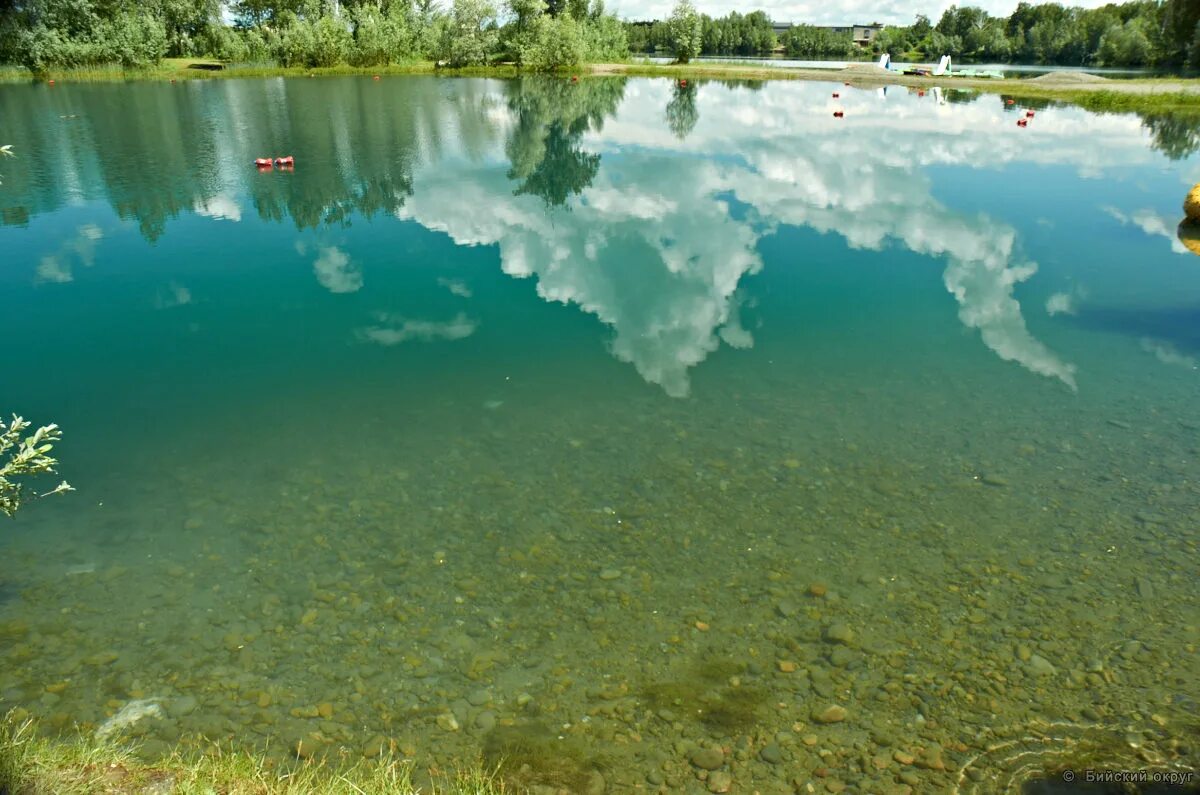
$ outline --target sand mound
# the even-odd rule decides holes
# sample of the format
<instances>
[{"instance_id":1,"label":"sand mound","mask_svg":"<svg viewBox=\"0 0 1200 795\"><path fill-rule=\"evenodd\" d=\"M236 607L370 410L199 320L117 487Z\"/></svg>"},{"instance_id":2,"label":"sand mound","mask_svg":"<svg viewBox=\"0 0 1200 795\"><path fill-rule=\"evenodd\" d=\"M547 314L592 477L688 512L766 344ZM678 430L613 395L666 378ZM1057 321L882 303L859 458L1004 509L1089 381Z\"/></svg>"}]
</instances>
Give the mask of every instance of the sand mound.
<instances>
[{"instance_id":1,"label":"sand mound","mask_svg":"<svg viewBox=\"0 0 1200 795\"><path fill-rule=\"evenodd\" d=\"M1095 83L1108 82L1108 78L1097 75L1079 72L1050 72L1031 79L1029 82L1065 84L1091 84Z\"/></svg>"},{"instance_id":2,"label":"sand mound","mask_svg":"<svg viewBox=\"0 0 1200 795\"><path fill-rule=\"evenodd\" d=\"M888 70L882 68L875 64L851 64L841 69L840 73L846 73L872 75L891 74Z\"/></svg>"}]
</instances>

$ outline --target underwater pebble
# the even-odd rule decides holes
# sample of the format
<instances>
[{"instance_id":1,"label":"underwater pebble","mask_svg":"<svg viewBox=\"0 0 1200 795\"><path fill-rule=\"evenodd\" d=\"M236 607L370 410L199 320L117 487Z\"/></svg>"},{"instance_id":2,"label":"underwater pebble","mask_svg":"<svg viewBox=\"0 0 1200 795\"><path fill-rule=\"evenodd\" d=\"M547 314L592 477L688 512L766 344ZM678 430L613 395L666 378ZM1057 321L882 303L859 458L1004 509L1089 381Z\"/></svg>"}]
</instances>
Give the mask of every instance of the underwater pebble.
<instances>
[{"instance_id":1,"label":"underwater pebble","mask_svg":"<svg viewBox=\"0 0 1200 795\"><path fill-rule=\"evenodd\" d=\"M167 704L166 710L169 715L174 718L178 718L189 715L197 709L198 705L198 701L194 696L186 695L181 697L174 699Z\"/></svg>"},{"instance_id":2,"label":"underwater pebble","mask_svg":"<svg viewBox=\"0 0 1200 795\"><path fill-rule=\"evenodd\" d=\"M823 709L815 710L812 714L812 719L818 723L827 724L840 722L845 720L848 714L847 710L843 707L835 704L827 706Z\"/></svg>"},{"instance_id":3,"label":"underwater pebble","mask_svg":"<svg viewBox=\"0 0 1200 795\"><path fill-rule=\"evenodd\" d=\"M1050 676L1056 674L1056 668L1046 659L1040 655L1036 654L1032 654L1027 664L1027 670L1035 676Z\"/></svg>"},{"instance_id":4,"label":"underwater pebble","mask_svg":"<svg viewBox=\"0 0 1200 795\"><path fill-rule=\"evenodd\" d=\"M717 770L724 765L724 754L722 750L717 748L700 748L692 751L690 758L691 763L697 767L704 770Z\"/></svg>"},{"instance_id":5,"label":"underwater pebble","mask_svg":"<svg viewBox=\"0 0 1200 795\"><path fill-rule=\"evenodd\" d=\"M824 635L824 639L828 642L832 643L849 644L854 640L854 632L844 622L835 622L826 629Z\"/></svg>"},{"instance_id":6,"label":"underwater pebble","mask_svg":"<svg viewBox=\"0 0 1200 795\"><path fill-rule=\"evenodd\" d=\"M710 774L707 779L707 787L709 792L714 793L726 793L731 790L733 782L732 775L725 771L717 771Z\"/></svg>"}]
</instances>

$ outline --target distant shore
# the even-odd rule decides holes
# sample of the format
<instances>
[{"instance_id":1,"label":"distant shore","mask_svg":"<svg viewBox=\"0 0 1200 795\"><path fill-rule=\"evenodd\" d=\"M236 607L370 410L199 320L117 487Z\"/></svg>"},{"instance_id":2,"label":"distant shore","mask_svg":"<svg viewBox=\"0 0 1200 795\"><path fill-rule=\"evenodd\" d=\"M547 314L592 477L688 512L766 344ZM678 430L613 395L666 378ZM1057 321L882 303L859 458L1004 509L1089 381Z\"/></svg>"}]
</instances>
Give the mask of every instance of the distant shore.
<instances>
[{"instance_id":1,"label":"distant shore","mask_svg":"<svg viewBox=\"0 0 1200 795\"><path fill-rule=\"evenodd\" d=\"M1098 76L1071 72L1051 72L1035 78L1023 79L998 79L955 77L919 77L885 70L870 64L854 64L840 69L798 68L730 63L695 62L687 64L632 63L594 64L588 67L592 74L654 77L765 80L795 80L841 82L855 86L872 87L886 85L900 85L921 88L963 88L1020 97L1066 101L1097 111L1200 111L1200 78L1151 78L1109 79Z\"/></svg>"},{"instance_id":2,"label":"distant shore","mask_svg":"<svg viewBox=\"0 0 1200 795\"><path fill-rule=\"evenodd\" d=\"M1013 97L1071 102L1090 110L1116 112L1200 112L1200 79L1181 77L1113 79L1077 72L1053 72L1027 79L993 79L962 77L920 77L884 70L867 63L856 63L844 68L801 68L733 63L694 62L687 64L661 64L632 61L619 63L586 64L558 75L604 76L613 75L646 77L751 80L796 80L838 82L865 87L900 85L921 88L958 88L996 93ZM34 80L65 82L103 82L125 80L171 80L288 77L427 75L492 77L505 78L523 74L514 65L506 64L458 69L439 68L430 60L373 67L341 66L315 69L251 64L226 65L207 59L164 59L159 66L150 69L129 71L116 67L58 70L36 75L18 67L0 67L0 82L23 82Z\"/></svg>"}]
</instances>

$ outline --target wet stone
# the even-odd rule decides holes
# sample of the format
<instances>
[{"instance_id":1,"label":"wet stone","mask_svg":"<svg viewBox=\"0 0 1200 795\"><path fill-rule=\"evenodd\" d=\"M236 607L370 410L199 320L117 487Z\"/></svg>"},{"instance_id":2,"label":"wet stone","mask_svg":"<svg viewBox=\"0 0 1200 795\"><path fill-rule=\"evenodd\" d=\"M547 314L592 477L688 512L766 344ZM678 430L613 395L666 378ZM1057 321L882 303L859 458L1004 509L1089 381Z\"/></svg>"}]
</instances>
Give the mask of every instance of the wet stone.
<instances>
[{"instance_id":1,"label":"wet stone","mask_svg":"<svg viewBox=\"0 0 1200 795\"><path fill-rule=\"evenodd\" d=\"M731 791L733 781L731 774L724 771L717 771L710 774L707 780L707 787L709 792L714 793L726 793Z\"/></svg>"},{"instance_id":2,"label":"wet stone","mask_svg":"<svg viewBox=\"0 0 1200 795\"><path fill-rule=\"evenodd\" d=\"M724 754L719 748L701 748L693 751L690 755L690 760L693 765L704 770L718 770L724 763Z\"/></svg>"},{"instance_id":3,"label":"wet stone","mask_svg":"<svg viewBox=\"0 0 1200 795\"><path fill-rule=\"evenodd\" d=\"M775 742L765 746L760 752L760 758L765 762L772 764L781 764L783 760L782 751L780 747Z\"/></svg>"},{"instance_id":4,"label":"wet stone","mask_svg":"<svg viewBox=\"0 0 1200 795\"><path fill-rule=\"evenodd\" d=\"M812 718L816 723L828 724L840 722L844 721L848 715L847 711L844 707L835 704L814 710L812 714Z\"/></svg>"},{"instance_id":5,"label":"wet stone","mask_svg":"<svg viewBox=\"0 0 1200 795\"><path fill-rule=\"evenodd\" d=\"M1033 654L1030 658L1027 664L1027 668L1028 672L1035 676L1041 677L1054 675L1056 671L1055 667L1045 658L1037 654Z\"/></svg>"},{"instance_id":6,"label":"wet stone","mask_svg":"<svg viewBox=\"0 0 1200 795\"><path fill-rule=\"evenodd\" d=\"M824 635L824 639L830 643L844 644L848 645L854 640L854 632L844 622L835 622L826 629Z\"/></svg>"},{"instance_id":7,"label":"wet stone","mask_svg":"<svg viewBox=\"0 0 1200 795\"><path fill-rule=\"evenodd\" d=\"M167 703L166 710L169 715L174 718L179 718L190 714L196 710L198 706L198 700L194 697L186 694Z\"/></svg>"}]
</instances>

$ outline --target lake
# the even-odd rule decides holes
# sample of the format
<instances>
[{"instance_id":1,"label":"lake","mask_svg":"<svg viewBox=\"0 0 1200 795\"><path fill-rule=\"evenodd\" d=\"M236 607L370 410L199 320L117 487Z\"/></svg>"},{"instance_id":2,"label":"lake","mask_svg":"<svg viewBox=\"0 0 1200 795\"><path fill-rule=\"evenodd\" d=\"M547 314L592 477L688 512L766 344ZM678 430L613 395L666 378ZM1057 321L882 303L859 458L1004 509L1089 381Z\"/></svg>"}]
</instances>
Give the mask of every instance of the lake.
<instances>
[{"instance_id":1,"label":"lake","mask_svg":"<svg viewBox=\"0 0 1200 795\"><path fill-rule=\"evenodd\" d=\"M502 80L392 77L9 85L0 89L0 138L17 156L0 160L1 411L63 427L59 472L78 490L29 504L0 531L0 709L39 717L42 730L140 740L146 757L215 741L262 749L273 758L369 756L389 744L424 769L503 760L512 784L580 792L1007 792L1060 767L1196 770L1200 681L1200 469L1200 260L1175 238L1181 201L1197 176L1195 125L1173 116L1095 115L1071 106L1007 104L1000 96L803 82L735 83L610 78ZM294 167L256 169L254 159L294 156Z\"/></svg>"}]
</instances>

